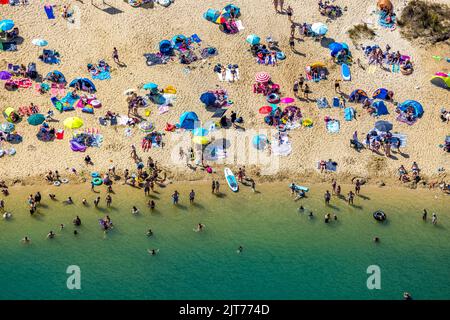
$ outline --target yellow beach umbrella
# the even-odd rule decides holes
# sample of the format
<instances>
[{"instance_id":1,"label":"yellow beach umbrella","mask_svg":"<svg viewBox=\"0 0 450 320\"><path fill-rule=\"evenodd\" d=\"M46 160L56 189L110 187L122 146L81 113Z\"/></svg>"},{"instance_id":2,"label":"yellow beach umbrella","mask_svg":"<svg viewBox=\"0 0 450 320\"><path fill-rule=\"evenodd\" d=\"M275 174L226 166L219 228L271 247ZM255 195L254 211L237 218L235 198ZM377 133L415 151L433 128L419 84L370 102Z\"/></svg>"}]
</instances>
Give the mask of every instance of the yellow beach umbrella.
<instances>
[{"instance_id":1,"label":"yellow beach umbrella","mask_svg":"<svg viewBox=\"0 0 450 320\"><path fill-rule=\"evenodd\" d=\"M69 128L70 129L77 129L83 126L84 123L82 119L78 117L70 117L66 119L65 119L63 123L65 127Z\"/></svg>"},{"instance_id":2,"label":"yellow beach umbrella","mask_svg":"<svg viewBox=\"0 0 450 320\"><path fill-rule=\"evenodd\" d=\"M311 68L313 68L324 67L325 65L324 63L320 62L316 62L312 64L311 63Z\"/></svg>"},{"instance_id":3,"label":"yellow beach umbrella","mask_svg":"<svg viewBox=\"0 0 450 320\"><path fill-rule=\"evenodd\" d=\"M192 141L196 144L198 144L203 145L209 143L209 138L205 136L196 136L194 137L193 137Z\"/></svg>"}]
</instances>

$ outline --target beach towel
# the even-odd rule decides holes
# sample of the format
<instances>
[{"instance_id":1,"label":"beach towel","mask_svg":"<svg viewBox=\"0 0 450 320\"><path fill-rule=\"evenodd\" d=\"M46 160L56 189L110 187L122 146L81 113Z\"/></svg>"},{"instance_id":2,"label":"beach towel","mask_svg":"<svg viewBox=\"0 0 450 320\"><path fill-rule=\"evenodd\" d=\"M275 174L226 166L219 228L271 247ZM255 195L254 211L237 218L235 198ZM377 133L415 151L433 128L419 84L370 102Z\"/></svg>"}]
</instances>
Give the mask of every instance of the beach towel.
<instances>
[{"instance_id":1,"label":"beach towel","mask_svg":"<svg viewBox=\"0 0 450 320\"><path fill-rule=\"evenodd\" d=\"M355 111L352 107L348 107L344 109L344 117L346 121L350 121L354 119Z\"/></svg>"},{"instance_id":2,"label":"beach towel","mask_svg":"<svg viewBox=\"0 0 450 320\"><path fill-rule=\"evenodd\" d=\"M327 122L326 126L329 133L339 133L340 127L340 122L337 120L331 120Z\"/></svg>"},{"instance_id":3,"label":"beach towel","mask_svg":"<svg viewBox=\"0 0 450 320\"><path fill-rule=\"evenodd\" d=\"M396 134L392 134L391 143L393 143L395 146L399 140L400 142L400 146L402 147L406 147L407 141L407 136L405 134L395 133Z\"/></svg>"},{"instance_id":4,"label":"beach towel","mask_svg":"<svg viewBox=\"0 0 450 320\"><path fill-rule=\"evenodd\" d=\"M96 75L92 75L92 78L96 80L106 80L111 79L110 72L107 71L103 71L101 72Z\"/></svg>"},{"instance_id":5,"label":"beach towel","mask_svg":"<svg viewBox=\"0 0 450 320\"><path fill-rule=\"evenodd\" d=\"M241 31L245 29L243 25L241 20L236 20L238 21L235 21L236 26L239 31Z\"/></svg>"},{"instance_id":6,"label":"beach towel","mask_svg":"<svg viewBox=\"0 0 450 320\"><path fill-rule=\"evenodd\" d=\"M225 109L219 108L221 109L217 109L212 116L212 118L221 118L227 110Z\"/></svg>"},{"instance_id":7,"label":"beach towel","mask_svg":"<svg viewBox=\"0 0 450 320\"><path fill-rule=\"evenodd\" d=\"M333 161L328 161L325 163L326 167L325 165L325 170L330 171L335 171L333 172L337 171L337 163ZM317 164L317 169L320 169L320 161L318 161Z\"/></svg>"},{"instance_id":8,"label":"beach towel","mask_svg":"<svg viewBox=\"0 0 450 320\"><path fill-rule=\"evenodd\" d=\"M322 108L326 108L330 107L328 102L326 98L324 97L317 99L317 106L319 109Z\"/></svg>"},{"instance_id":9,"label":"beach towel","mask_svg":"<svg viewBox=\"0 0 450 320\"><path fill-rule=\"evenodd\" d=\"M72 97L72 92L68 92L65 97L60 100L60 101L63 105L63 111L69 111L74 110L73 104L79 99L78 95L76 98Z\"/></svg>"},{"instance_id":10,"label":"beach towel","mask_svg":"<svg viewBox=\"0 0 450 320\"><path fill-rule=\"evenodd\" d=\"M159 114L163 114L169 111L169 107L167 106L160 106L158 109Z\"/></svg>"},{"instance_id":11,"label":"beach towel","mask_svg":"<svg viewBox=\"0 0 450 320\"><path fill-rule=\"evenodd\" d=\"M400 71L400 65L398 64L393 64L392 67L392 69L391 69L393 73L399 73Z\"/></svg>"},{"instance_id":12,"label":"beach towel","mask_svg":"<svg viewBox=\"0 0 450 320\"><path fill-rule=\"evenodd\" d=\"M9 42L0 42L0 51L16 51L17 49L17 43L15 41L11 41Z\"/></svg>"},{"instance_id":13,"label":"beach towel","mask_svg":"<svg viewBox=\"0 0 450 320\"><path fill-rule=\"evenodd\" d=\"M196 43L200 43L202 41L197 34L194 34L190 37L191 41L192 41Z\"/></svg>"},{"instance_id":14,"label":"beach towel","mask_svg":"<svg viewBox=\"0 0 450 320\"><path fill-rule=\"evenodd\" d=\"M415 122L416 124L417 118L415 118L411 121L408 121L404 115L402 114L401 114L395 119L400 122L405 123L411 126L411 124L412 126Z\"/></svg>"},{"instance_id":15,"label":"beach towel","mask_svg":"<svg viewBox=\"0 0 450 320\"><path fill-rule=\"evenodd\" d=\"M53 10L53 6L49 5L45 5L44 8L46 14L48 19L55 19L55 16Z\"/></svg>"}]
</instances>

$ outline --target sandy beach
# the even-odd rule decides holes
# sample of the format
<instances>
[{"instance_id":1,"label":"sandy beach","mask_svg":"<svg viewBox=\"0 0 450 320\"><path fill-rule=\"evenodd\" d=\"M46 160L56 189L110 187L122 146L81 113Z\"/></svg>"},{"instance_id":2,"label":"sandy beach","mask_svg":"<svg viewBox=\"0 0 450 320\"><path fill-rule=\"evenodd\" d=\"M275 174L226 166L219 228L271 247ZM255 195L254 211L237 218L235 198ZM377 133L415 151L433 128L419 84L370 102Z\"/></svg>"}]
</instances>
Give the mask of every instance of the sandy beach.
<instances>
[{"instance_id":1,"label":"sandy beach","mask_svg":"<svg viewBox=\"0 0 450 320\"><path fill-rule=\"evenodd\" d=\"M293 96L292 85L308 64L318 61L324 62L329 70L328 80L310 84L311 91L310 98L327 97L329 101L335 96L333 79L340 79L340 69L330 58L329 49L310 38L297 42L295 47L301 54L293 54L289 48L290 23L286 14L275 14L272 1L237 0L233 3L241 8L244 30L234 35L223 34L217 26L205 20L202 15L208 8L223 8L229 1L203 1L177 0L167 8L157 5L152 8L134 8L123 1L106 1L120 11L116 14L109 14L101 9L109 8L101 2L81 1L53 1L56 5L71 4L81 19L78 28L61 18L58 10L56 19L48 21L41 2L35 0L28 6L1 6L1 17L15 20L23 40L16 52L0 52L0 67L5 70L8 63L19 64L37 63L38 73L44 76L54 69L60 70L69 81L77 77L88 77L86 65L104 59L112 66L111 80L94 81L102 108L93 115L83 114L80 110L54 115L60 122L51 124L57 129L63 128L62 121L69 116L79 116L86 122L83 128L98 128L105 141L100 148L89 148L85 154L71 151L68 141L70 133L67 129L65 139L42 143L36 139L37 127L31 127L24 120L15 127L23 138L23 142L14 146L18 154L0 158L0 176L2 180L30 183L39 181L48 170L58 170L66 176L73 167L79 172L93 170L82 162L86 153L90 155L97 171L104 171L113 165L120 171L135 166L129 155L130 144L140 146L143 135L138 129L133 129L131 138L124 135L125 126L103 127L98 124L98 117L108 110L121 114L127 114L127 104L123 92L130 88L136 88L149 81L164 87L171 85L177 89L177 98L169 112L159 115L154 107L148 120L155 125L156 130L162 131L167 123L178 123L179 116L186 111L194 111L204 123L213 115L198 100L202 92L220 87L226 89L234 104L229 108L243 117L246 131L268 129L257 109L267 104L266 100L252 91L255 73L266 70L281 87L282 96ZM362 51L357 49L346 33L353 25L365 22L377 32L375 38L357 44L378 44L383 48L386 44L412 57L415 71L409 76L384 71L378 68L371 74L354 64L351 69L353 81L340 83L342 91L347 94L359 88L371 93L379 87L384 87L395 92L395 101L418 100L426 112L412 127L397 121L393 105L388 103L390 114L382 117L395 125L393 131L407 135L407 146L402 150L403 154L389 158L364 150L360 154L349 147L349 140L356 129L361 140L373 126L376 119L354 104L357 111L356 121L344 122L342 108L318 109L315 102L298 101L294 104L301 108L303 115L313 120L313 127L291 130L292 153L287 157L279 157L279 170L274 174L260 178L266 181L299 177L318 181L328 179L330 175L320 175L317 169L317 161L332 159L338 163L338 171L331 175L344 179L359 176L374 180L395 180L396 169L402 164L409 169L413 160L418 163L424 176L436 176L440 167L447 168L448 154L438 147L448 133L448 125L439 120L439 109L448 106L449 92L431 85L429 79L436 72L449 72L450 66L447 62L433 60L432 55L444 56L450 52L448 44L424 47L402 38L398 30L391 31L377 25L376 1L360 0L341 0L334 2L345 9L342 16L330 22L318 12L317 1L285 1L294 9L293 20L299 23L326 22L329 28L327 38L349 43L355 61L358 57L366 67L368 63ZM150 67L145 64L144 54L158 51L158 42L178 34L191 35L197 33L204 43L218 49L218 56L193 63L189 72L177 61ZM187 180L210 179L202 170L193 171L185 166L174 163L180 144L177 133L166 132L163 138L166 146L162 149L151 149L147 154L138 147L138 154L145 160L149 155L169 172L171 180ZM245 40L248 34L258 34L263 40L269 35L278 41L287 58L276 67L257 65ZM21 89L15 92L8 92L2 87L0 91L0 112L11 106L16 109L32 102L45 113L52 108L49 94L40 95L33 89ZM237 83L220 82L212 69L216 63L239 65L240 79ZM47 39L47 49L57 50L61 55L61 65L46 65L37 59L43 50L30 42L35 38ZM338 134L328 134L323 119L327 115L341 120L341 128ZM253 177L258 177L258 166L244 161L227 165L234 168L245 164ZM117 47L121 60L127 66L119 67L113 62L111 56L113 47ZM400 12L406 1L393 1L395 12ZM211 162L211 167L221 175L221 166ZM247 145L237 153L246 151Z\"/></svg>"}]
</instances>

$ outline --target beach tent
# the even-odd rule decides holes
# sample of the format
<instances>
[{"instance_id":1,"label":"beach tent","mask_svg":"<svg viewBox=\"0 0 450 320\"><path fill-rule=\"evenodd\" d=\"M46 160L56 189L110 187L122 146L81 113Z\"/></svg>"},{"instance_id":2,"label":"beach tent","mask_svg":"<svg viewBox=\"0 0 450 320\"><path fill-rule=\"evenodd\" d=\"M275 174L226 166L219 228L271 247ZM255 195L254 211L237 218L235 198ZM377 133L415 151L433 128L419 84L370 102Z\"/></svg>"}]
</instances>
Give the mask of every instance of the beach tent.
<instances>
[{"instance_id":1,"label":"beach tent","mask_svg":"<svg viewBox=\"0 0 450 320\"><path fill-rule=\"evenodd\" d=\"M172 43L168 40L162 40L159 44L159 49L160 53L164 54L165 55L171 55L173 51Z\"/></svg>"},{"instance_id":2,"label":"beach tent","mask_svg":"<svg viewBox=\"0 0 450 320\"><path fill-rule=\"evenodd\" d=\"M213 9L208 9L203 15L204 19L206 19L208 21L213 22L215 23L218 18L219 18L221 14L220 11Z\"/></svg>"},{"instance_id":3,"label":"beach tent","mask_svg":"<svg viewBox=\"0 0 450 320\"><path fill-rule=\"evenodd\" d=\"M207 106L214 106L216 101L216 96L212 93L208 92L204 92L200 97L200 101L206 105Z\"/></svg>"},{"instance_id":4,"label":"beach tent","mask_svg":"<svg viewBox=\"0 0 450 320\"><path fill-rule=\"evenodd\" d=\"M378 9L383 10L388 12L392 12L393 8L393 6L390 0L377 0L377 5Z\"/></svg>"},{"instance_id":5,"label":"beach tent","mask_svg":"<svg viewBox=\"0 0 450 320\"><path fill-rule=\"evenodd\" d=\"M90 91L95 92L96 90L96 88L92 81L86 78L75 78L69 85L69 87L75 87L78 83L82 91Z\"/></svg>"},{"instance_id":6,"label":"beach tent","mask_svg":"<svg viewBox=\"0 0 450 320\"><path fill-rule=\"evenodd\" d=\"M260 37L254 34L250 34L252 35L247 36L246 41L251 45L255 45L260 43Z\"/></svg>"},{"instance_id":7,"label":"beach tent","mask_svg":"<svg viewBox=\"0 0 450 320\"><path fill-rule=\"evenodd\" d=\"M16 111L12 107L8 107L8 108L4 110L4 116L7 121L12 123L16 122L20 117L19 116ZM16 120L16 121L14 121L13 116Z\"/></svg>"},{"instance_id":8,"label":"beach tent","mask_svg":"<svg viewBox=\"0 0 450 320\"><path fill-rule=\"evenodd\" d=\"M424 111L422 105L418 102L414 100L407 100L405 101L398 106L399 110L406 112L409 107L413 108L414 112L414 116L419 118L423 115Z\"/></svg>"},{"instance_id":9,"label":"beach tent","mask_svg":"<svg viewBox=\"0 0 450 320\"><path fill-rule=\"evenodd\" d=\"M431 83L439 87L446 89L450 89L450 77L447 76L447 77L435 75L431 79Z\"/></svg>"},{"instance_id":10,"label":"beach tent","mask_svg":"<svg viewBox=\"0 0 450 320\"><path fill-rule=\"evenodd\" d=\"M56 70L49 72L46 77L46 80L52 81L53 83L53 79L58 79L58 83L66 83L66 81L65 77L60 71Z\"/></svg>"},{"instance_id":11,"label":"beach tent","mask_svg":"<svg viewBox=\"0 0 450 320\"><path fill-rule=\"evenodd\" d=\"M388 99L388 95L389 91L386 89L384 88L380 88L376 90L373 93L372 97L375 99L381 99L385 100Z\"/></svg>"},{"instance_id":12,"label":"beach tent","mask_svg":"<svg viewBox=\"0 0 450 320\"><path fill-rule=\"evenodd\" d=\"M383 100L380 100L373 102L372 105L376 110L376 115L378 116L390 114L389 113L386 105Z\"/></svg>"},{"instance_id":13,"label":"beach tent","mask_svg":"<svg viewBox=\"0 0 450 320\"><path fill-rule=\"evenodd\" d=\"M184 112L180 117L179 127L185 129L189 130L193 130L195 127L195 123L199 121L198 116L193 112Z\"/></svg>"},{"instance_id":14,"label":"beach tent","mask_svg":"<svg viewBox=\"0 0 450 320\"><path fill-rule=\"evenodd\" d=\"M359 96L358 101L355 102L361 102L369 98L366 92L360 89L356 89L350 94L349 99L351 101L355 101L356 97L356 94L360 95Z\"/></svg>"},{"instance_id":15,"label":"beach tent","mask_svg":"<svg viewBox=\"0 0 450 320\"><path fill-rule=\"evenodd\" d=\"M331 51L331 56L334 57L342 50L345 50L347 55L351 54L350 53L348 45L345 43L341 43L333 42L335 43L331 43L328 47Z\"/></svg>"},{"instance_id":16,"label":"beach tent","mask_svg":"<svg viewBox=\"0 0 450 320\"><path fill-rule=\"evenodd\" d=\"M188 39L186 36L180 34L175 36L174 36L171 41L172 44L175 49L179 49L183 43L187 43Z\"/></svg>"}]
</instances>

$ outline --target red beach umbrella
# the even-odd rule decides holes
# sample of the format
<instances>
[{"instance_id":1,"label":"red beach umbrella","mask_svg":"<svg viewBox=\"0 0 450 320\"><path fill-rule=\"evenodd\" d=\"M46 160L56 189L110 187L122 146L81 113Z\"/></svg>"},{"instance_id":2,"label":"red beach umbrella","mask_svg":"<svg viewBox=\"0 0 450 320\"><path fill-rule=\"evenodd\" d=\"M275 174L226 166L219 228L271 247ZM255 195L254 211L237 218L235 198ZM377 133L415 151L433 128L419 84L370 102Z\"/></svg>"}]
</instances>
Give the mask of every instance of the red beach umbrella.
<instances>
[{"instance_id":1,"label":"red beach umbrella","mask_svg":"<svg viewBox=\"0 0 450 320\"><path fill-rule=\"evenodd\" d=\"M258 72L255 76L255 81L260 83L264 83L268 82L271 78L269 74L266 72Z\"/></svg>"},{"instance_id":2,"label":"red beach umbrella","mask_svg":"<svg viewBox=\"0 0 450 320\"><path fill-rule=\"evenodd\" d=\"M264 106L260 108L259 111L260 114L268 114L272 112L273 108L270 106Z\"/></svg>"}]
</instances>

